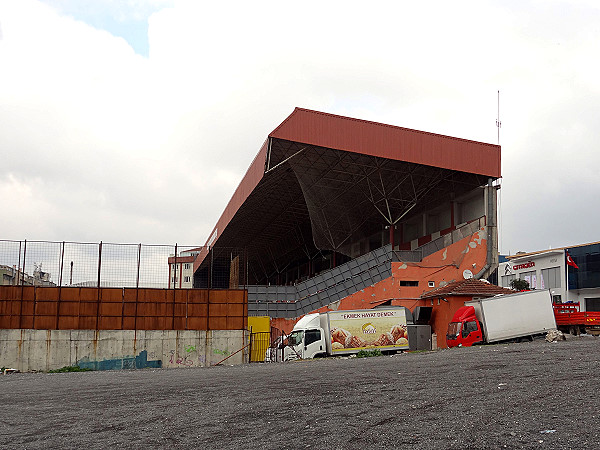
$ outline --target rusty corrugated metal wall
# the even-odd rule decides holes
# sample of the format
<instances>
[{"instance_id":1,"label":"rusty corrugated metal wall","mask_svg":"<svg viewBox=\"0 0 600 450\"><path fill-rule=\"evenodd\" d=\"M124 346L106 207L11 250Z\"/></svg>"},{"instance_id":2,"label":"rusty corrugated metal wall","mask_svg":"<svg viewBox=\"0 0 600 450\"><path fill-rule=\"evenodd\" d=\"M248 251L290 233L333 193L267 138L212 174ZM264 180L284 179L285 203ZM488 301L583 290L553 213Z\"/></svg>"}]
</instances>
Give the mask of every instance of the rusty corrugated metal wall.
<instances>
[{"instance_id":1,"label":"rusty corrugated metal wall","mask_svg":"<svg viewBox=\"0 0 600 450\"><path fill-rule=\"evenodd\" d=\"M110 330L238 330L247 328L247 291L235 289L221 290L187 289L176 290L170 289L161 289L56 287L0 286L0 329L77 329Z\"/></svg>"}]
</instances>

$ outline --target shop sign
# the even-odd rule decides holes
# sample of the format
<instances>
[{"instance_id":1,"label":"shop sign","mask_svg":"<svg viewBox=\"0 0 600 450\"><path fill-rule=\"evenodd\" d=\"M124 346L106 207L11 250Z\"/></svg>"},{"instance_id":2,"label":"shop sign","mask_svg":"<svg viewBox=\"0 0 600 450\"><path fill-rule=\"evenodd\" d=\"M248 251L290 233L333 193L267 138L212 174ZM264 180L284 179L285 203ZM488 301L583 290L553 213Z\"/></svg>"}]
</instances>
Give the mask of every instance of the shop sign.
<instances>
[{"instance_id":1,"label":"shop sign","mask_svg":"<svg viewBox=\"0 0 600 450\"><path fill-rule=\"evenodd\" d=\"M531 261L529 261L529 262L521 264L518 264L513 266L513 270L517 271L518 270L525 269L533 267L535 267L535 263Z\"/></svg>"}]
</instances>

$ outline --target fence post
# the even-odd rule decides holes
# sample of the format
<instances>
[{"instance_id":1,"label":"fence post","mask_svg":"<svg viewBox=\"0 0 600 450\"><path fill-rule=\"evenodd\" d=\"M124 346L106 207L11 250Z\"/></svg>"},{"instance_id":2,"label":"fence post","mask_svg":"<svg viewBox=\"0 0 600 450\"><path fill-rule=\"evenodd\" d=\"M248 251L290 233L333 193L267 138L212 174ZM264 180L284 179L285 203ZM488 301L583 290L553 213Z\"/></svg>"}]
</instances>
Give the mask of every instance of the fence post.
<instances>
[{"instance_id":1,"label":"fence post","mask_svg":"<svg viewBox=\"0 0 600 450\"><path fill-rule=\"evenodd\" d=\"M212 282L213 260L213 249L209 247L210 256L209 269L208 284L207 307L207 320L206 331L210 330L210 294L212 287Z\"/></svg>"},{"instance_id":2,"label":"fence post","mask_svg":"<svg viewBox=\"0 0 600 450\"><path fill-rule=\"evenodd\" d=\"M19 241L19 258L17 267L15 275L15 279L12 283L16 286L20 285L19 284L20 260L21 256L21 241ZM21 299L20 304L19 323L19 327L21 330L22 326L22 317L23 303L24 289L22 285L21 288Z\"/></svg>"},{"instance_id":3,"label":"fence post","mask_svg":"<svg viewBox=\"0 0 600 450\"><path fill-rule=\"evenodd\" d=\"M59 267L60 265L59 282L59 286L62 286L62 282L64 266L64 259L65 245L65 241L62 242L62 246L61 253L60 262Z\"/></svg>"},{"instance_id":4,"label":"fence post","mask_svg":"<svg viewBox=\"0 0 600 450\"><path fill-rule=\"evenodd\" d=\"M100 282L101 284L101 270L102 248L102 242L101 240L99 244L98 263L98 267L97 290L97 295L96 326L96 330L100 329L99 328L100 307L101 293Z\"/></svg>"},{"instance_id":5,"label":"fence post","mask_svg":"<svg viewBox=\"0 0 600 450\"><path fill-rule=\"evenodd\" d=\"M23 263L21 275L21 284L23 287L25 279L24 281L24 279L26 263L26 253L27 241L25 238L24 242L23 259Z\"/></svg>"},{"instance_id":6,"label":"fence post","mask_svg":"<svg viewBox=\"0 0 600 450\"><path fill-rule=\"evenodd\" d=\"M210 296L211 288L207 289L207 299L206 326L206 330L208 336L208 332L210 329Z\"/></svg>"},{"instance_id":7,"label":"fence post","mask_svg":"<svg viewBox=\"0 0 600 450\"><path fill-rule=\"evenodd\" d=\"M101 269L102 249L102 242L101 240L99 244L98 263L98 268L97 283L97 287L100 288L101 278Z\"/></svg>"},{"instance_id":8,"label":"fence post","mask_svg":"<svg viewBox=\"0 0 600 450\"><path fill-rule=\"evenodd\" d=\"M249 348L249 355L248 362L251 363L252 361L252 355L253 341L254 335L252 331L252 327L250 327L249 333L250 331Z\"/></svg>"},{"instance_id":9,"label":"fence post","mask_svg":"<svg viewBox=\"0 0 600 450\"><path fill-rule=\"evenodd\" d=\"M18 264L17 264L15 276L13 281L13 285L18 286L19 284L19 274L21 267L21 249L22 241L19 241L19 247Z\"/></svg>"},{"instance_id":10,"label":"fence post","mask_svg":"<svg viewBox=\"0 0 600 450\"><path fill-rule=\"evenodd\" d=\"M138 253L137 266L136 285L136 289L140 288L139 287L140 272L141 258L141 243L139 243L138 246Z\"/></svg>"},{"instance_id":11,"label":"fence post","mask_svg":"<svg viewBox=\"0 0 600 450\"><path fill-rule=\"evenodd\" d=\"M27 241L25 238L24 242L23 255L23 264L21 274L21 296L23 300L24 293L25 277L26 259L26 255ZM35 328L35 320L37 299L35 290L35 286L34 289L34 300L33 323L33 328Z\"/></svg>"},{"instance_id":12,"label":"fence post","mask_svg":"<svg viewBox=\"0 0 600 450\"><path fill-rule=\"evenodd\" d=\"M59 327L60 309L61 298L62 280L64 258L65 242L63 240L61 248L61 254L59 266L60 268L59 277L58 296L57 303L56 322L55 327L58 331Z\"/></svg>"},{"instance_id":13,"label":"fence post","mask_svg":"<svg viewBox=\"0 0 600 450\"><path fill-rule=\"evenodd\" d=\"M173 281L173 293L172 314L172 325L171 329L174 330L175 328L174 324L175 316L175 298L176 294L177 278L178 273L177 268L177 259L178 245L176 242L175 246L174 267L174 276L172 277Z\"/></svg>"},{"instance_id":14,"label":"fence post","mask_svg":"<svg viewBox=\"0 0 600 450\"><path fill-rule=\"evenodd\" d=\"M139 290L139 277L141 261L141 243L139 243L138 246L138 263L136 283L135 309L134 318L134 325L135 335L137 339L137 324L138 312Z\"/></svg>"}]
</instances>

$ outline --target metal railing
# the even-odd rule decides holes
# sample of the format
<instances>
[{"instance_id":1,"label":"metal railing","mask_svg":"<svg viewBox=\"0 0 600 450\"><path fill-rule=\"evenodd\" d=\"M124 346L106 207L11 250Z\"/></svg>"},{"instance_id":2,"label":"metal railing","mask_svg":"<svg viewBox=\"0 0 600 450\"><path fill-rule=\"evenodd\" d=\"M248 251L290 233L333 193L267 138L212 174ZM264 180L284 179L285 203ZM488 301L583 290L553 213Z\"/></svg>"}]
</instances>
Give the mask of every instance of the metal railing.
<instances>
[{"instance_id":1,"label":"metal railing","mask_svg":"<svg viewBox=\"0 0 600 450\"><path fill-rule=\"evenodd\" d=\"M466 237L474 234L477 230L486 225L486 217L483 216L466 223L447 233L442 235L419 247L414 250L394 250L393 260L396 262L400 261L407 262L420 262L426 257Z\"/></svg>"},{"instance_id":2,"label":"metal railing","mask_svg":"<svg viewBox=\"0 0 600 450\"><path fill-rule=\"evenodd\" d=\"M468 236L472 235L485 225L485 217L480 217L464 224L429 242L412 251L398 250L392 251L391 245L388 244L338 266L292 286L248 286L248 306L250 315L268 315L272 317L293 318L333 303L391 276L391 262L420 262L426 257Z\"/></svg>"}]
</instances>

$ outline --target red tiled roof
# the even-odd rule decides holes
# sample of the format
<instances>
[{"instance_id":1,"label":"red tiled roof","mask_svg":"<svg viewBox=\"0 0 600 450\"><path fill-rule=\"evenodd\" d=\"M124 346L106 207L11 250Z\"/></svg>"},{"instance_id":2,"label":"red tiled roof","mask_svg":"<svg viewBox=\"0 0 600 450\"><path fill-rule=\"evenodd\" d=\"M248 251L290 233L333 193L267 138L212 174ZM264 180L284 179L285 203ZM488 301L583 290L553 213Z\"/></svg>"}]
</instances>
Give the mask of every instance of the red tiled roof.
<instances>
[{"instance_id":1,"label":"red tiled roof","mask_svg":"<svg viewBox=\"0 0 600 450\"><path fill-rule=\"evenodd\" d=\"M491 297L500 294L512 294L516 292L512 290L494 285L489 283L471 278L469 279L456 281L423 294L420 298L433 298L456 295L467 296L471 295L476 296Z\"/></svg>"}]
</instances>

